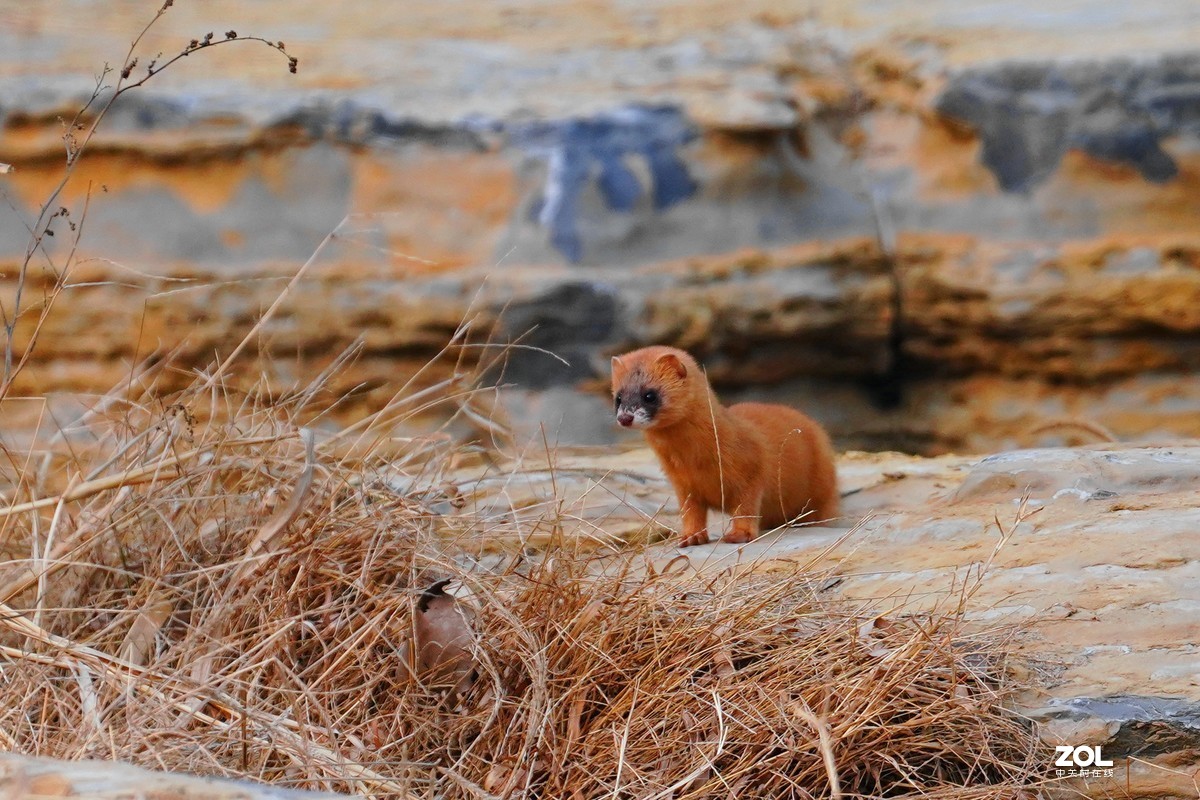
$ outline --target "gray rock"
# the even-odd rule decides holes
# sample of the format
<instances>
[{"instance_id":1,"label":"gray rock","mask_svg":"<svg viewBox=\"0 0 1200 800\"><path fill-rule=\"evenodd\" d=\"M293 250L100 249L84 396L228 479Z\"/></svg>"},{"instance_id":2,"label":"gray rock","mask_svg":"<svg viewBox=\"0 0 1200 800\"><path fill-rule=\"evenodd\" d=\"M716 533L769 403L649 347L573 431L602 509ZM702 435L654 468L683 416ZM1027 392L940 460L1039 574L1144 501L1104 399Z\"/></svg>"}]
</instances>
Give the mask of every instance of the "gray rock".
<instances>
[{"instance_id":1,"label":"gray rock","mask_svg":"<svg viewBox=\"0 0 1200 800\"><path fill-rule=\"evenodd\" d=\"M1102 745L1105 758L1136 757L1146 759L1175 752L1200 748L1200 702L1186 698L1173 698L1142 695L1111 695L1103 697L1074 697L1031 712L1030 716L1041 724L1061 729L1064 721L1075 723L1100 721L1106 726L1107 738L1098 738L1089 743Z\"/></svg>"},{"instance_id":2,"label":"gray rock","mask_svg":"<svg viewBox=\"0 0 1200 800\"><path fill-rule=\"evenodd\" d=\"M982 159L1005 191L1026 192L1045 180L1057 166L1068 149L1076 148L1100 160L1135 167L1147 181L1164 182L1175 177L1179 169L1174 159L1161 147L1164 140L1176 136L1196 137L1200 132L1200 54L1190 53L1143 60L1123 59L1097 63L1006 63L993 67L975 67L954 76L935 104L939 112L970 124L983 141Z\"/></svg>"}]
</instances>

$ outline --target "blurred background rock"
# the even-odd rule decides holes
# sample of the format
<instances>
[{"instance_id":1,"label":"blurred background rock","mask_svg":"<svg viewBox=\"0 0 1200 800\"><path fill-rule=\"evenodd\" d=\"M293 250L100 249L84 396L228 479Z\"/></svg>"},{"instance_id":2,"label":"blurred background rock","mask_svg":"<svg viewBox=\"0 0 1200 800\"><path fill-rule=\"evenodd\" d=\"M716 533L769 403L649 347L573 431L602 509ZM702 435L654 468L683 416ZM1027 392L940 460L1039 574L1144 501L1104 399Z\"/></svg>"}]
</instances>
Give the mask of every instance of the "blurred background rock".
<instances>
[{"instance_id":1,"label":"blurred background rock","mask_svg":"<svg viewBox=\"0 0 1200 800\"><path fill-rule=\"evenodd\" d=\"M234 346L330 230L339 235L257 341L261 371L283 395L360 339L363 351L333 382L347 416L378 405L440 351L464 317L474 318L476 341L518 341L562 356L517 349L503 373L502 404L518 429L564 443L614 442L605 383L609 354L656 341L685 347L702 359L725 398L795 402L828 424L840 448L978 452L1071 439L1078 431L1037 427L1066 417L1103 426L1130 442L1200 435L1200 151L1200 8L1193 0L1012 2L891 0L555 2L354 3L179 1L144 41L143 58L177 52L189 39L230 29L284 41L301 64L294 77L273 51L241 43L195 55L122 99L85 155L63 201L76 214L91 193L72 287L48 322L19 391L50 395L68 417L78 394L107 390L150 353L173 351L182 366L200 367ZM64 168L63 126L158 8L146 0L0 1L0 160L16 168L0 180L0 266L10 299L30 220ZM0 420L10 432L34 424L37 412L10 399ZM431 382L455 369L449 357L419 378Z\"/></svg>"}]
</instances>

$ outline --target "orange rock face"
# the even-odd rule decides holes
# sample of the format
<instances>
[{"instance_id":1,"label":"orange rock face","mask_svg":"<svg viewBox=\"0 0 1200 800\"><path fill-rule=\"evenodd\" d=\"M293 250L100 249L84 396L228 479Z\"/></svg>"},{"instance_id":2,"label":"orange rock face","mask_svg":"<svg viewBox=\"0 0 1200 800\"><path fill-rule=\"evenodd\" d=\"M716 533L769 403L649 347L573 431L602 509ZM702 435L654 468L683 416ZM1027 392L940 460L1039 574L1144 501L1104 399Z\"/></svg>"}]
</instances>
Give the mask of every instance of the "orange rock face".
<instances>
[{"instance_id":1,"label":"orange rock face","mask_svg":"<svg viewBox=\"0 0 1200 800\"><path fill-rule=\"evenodd\" d=\"M1194 415L1200 244L1194 237L1199 142L1185 123L1189 57L1120 61L1150 40L1145 19L1125 19L1125 44L1082 14L1066 38L1044 14L1018 32L981 7L960 20L958 4L882 12L851 0L787 4L651 3L640 17L599 7L471 5L459 15L404 4L368 14L223 1L169 10L144 44L166 52L211 27L282 39L302 63L293 77L278 53L248 41L193 54L115 107L56 202L71 210L46 241L51 264L36 262L13 341L18 355L29 342L52 274L72 254L71 284L40 329L36 355L13 389L28 395L102 392L150 353L170 352L185 371L231 351L330 232L337 231L255 342L247 376L265 373L281 393L317 374L356 341L363 351L330 388L355 394L347 416L377 404L439 353L465 318L480 338L521 339L566 356L570 369L518 353L507 377L533 392L557 386L589 406L607 353L657 341L684 347L700 356L723 391L800 404L828 422L839 445L931 451L992 449L1027 442L1042 422L1081 417L1133 439L1200 434ZM0 161L16 168L0 178L16 213L0 213L0 291L11 308L31 216L63 173L63 123L90 91L96 66L119 58L142 12L123 4L76 29L36 1L15 14L12 28L28 48L0 48L0 86L8 87L0 132ZM1091 71L1045 62L1024 78L995 56L1050 58L1090 43L1105 63ZM1161 49L1196 26L1188 5L1163 0ZM1104 114L1121 122L1114 139L1076 100L1111 78ZM539 400L511 407L517 422L537 427ZM1150 129L1131 110L1153 100L1165 116ZM994 149L1011 122L1021 158ZM900 234L893 254L876 243L878 225ZM1022 94L1022 82L1045 81L1042 106ZM1148 97L1124 97L1122 86L1147 86ZM844 45L834 25L853 31L856 44ZM452 358L422 378L450 375ZM978 97L1004 98L980 109Z\"/></svg>"}]
</instances>

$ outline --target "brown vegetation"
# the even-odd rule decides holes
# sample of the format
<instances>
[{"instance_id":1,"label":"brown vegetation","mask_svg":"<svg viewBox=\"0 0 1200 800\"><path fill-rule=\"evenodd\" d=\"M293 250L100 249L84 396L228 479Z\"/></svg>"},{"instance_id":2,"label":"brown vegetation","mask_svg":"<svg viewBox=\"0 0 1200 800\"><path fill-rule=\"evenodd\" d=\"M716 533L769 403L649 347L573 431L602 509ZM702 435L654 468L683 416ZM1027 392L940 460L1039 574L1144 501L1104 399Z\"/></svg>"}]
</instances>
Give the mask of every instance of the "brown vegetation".
<instances>
[{"instance_id":1,"label":"brown vegetation","mask_svg":"<svg viewBox=\"0 0 1200 800\"><path fill-rule=\"evenodd\" d=\"M446 478L454 452L445 436L395 443L388 423L430 401L457 402L472 393L446 384L437 395L401 396L381 415L304 443L319 424L319 383L281 403L234 395L203 378L167 406L154 399L154 374L146 371L98 402L84 419L22 453L6 451L0 674L0 744L15 751L73 758L116 758L148 766L387 796L454 797L648 797L995 796L1021 793L1044 761L1029 726L1005 711L1005 642L995 634L968 633L954 609L933 617L883 619L821 599L817 580L796 568L755 574L727 574L707 585L676 571L658 575L636 556L585 554L560 541L543 553L508 552L484 564L462 554L520 538L515 515L483 515L462 502ZM409 665L430 664L428 642L410 643L434 582L449 580L468 658L415 676ZM547 506L543 525L576 510ZM451 615L433 636L456 627Z\"/></svg>"}]
</instances>

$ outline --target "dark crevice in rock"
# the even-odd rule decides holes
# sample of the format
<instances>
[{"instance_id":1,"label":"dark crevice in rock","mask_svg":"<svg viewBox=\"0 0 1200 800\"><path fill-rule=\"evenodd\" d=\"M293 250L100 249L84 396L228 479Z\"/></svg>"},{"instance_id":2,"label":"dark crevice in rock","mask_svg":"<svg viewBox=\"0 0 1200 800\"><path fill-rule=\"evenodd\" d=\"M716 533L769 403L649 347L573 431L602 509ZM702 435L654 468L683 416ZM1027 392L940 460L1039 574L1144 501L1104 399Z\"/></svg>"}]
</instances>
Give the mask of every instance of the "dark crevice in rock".
<instances>
[{"instance_id":1,"label":"dark crevice in rock","mask_svg":"<svg viewBox=\"0 0 1200 800\"><path fill-rule=\"evenodd\" d=\"M617 290L606 284L591 282L574 282L559 285L531 299L513 303L502 314L499 325L500 341L516 343L504 358L504 363L492 377L533 389L572 384L595 376L593 360L605 343L612 341L617 333L622 307Z\"/></svg>"},{"instance_id":2,"label":"dark crevice in rock","mask_svg":"<svg viewBox=\"0 0 1200 800\"><path fill-rule=\"evenodd\" d=\"M872 211L879 245L890 287L889 307L890 315L887 337L881 350L882 363L878 374L868 381L867 389L875 406L883 411L894 410L902 406L904 401L904 388L908 367L905 351L905 328L904 287L896 245L896 233L890 213L880 191L873 189L871 193Z\"/></svg>"},{"instance_id":3,"label":"dark crevice in rock","mask_svg":"<svg viewBox=\"0 0 1200 800\"><path fill-rule=\"evenodd\" d=\"M429 123L406 117L392 117L383 110L348 100L336 103L326 102L297 108L273 120L272 127L283 129L294 126L299 127L311 140L325 140L360 146L383 145L390 143L416 143L451 149L487 150L486 141L470 126Z\"/></svg>"}]
</instances>

